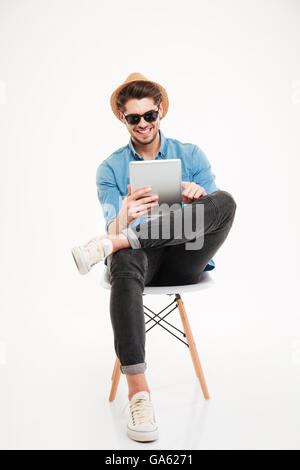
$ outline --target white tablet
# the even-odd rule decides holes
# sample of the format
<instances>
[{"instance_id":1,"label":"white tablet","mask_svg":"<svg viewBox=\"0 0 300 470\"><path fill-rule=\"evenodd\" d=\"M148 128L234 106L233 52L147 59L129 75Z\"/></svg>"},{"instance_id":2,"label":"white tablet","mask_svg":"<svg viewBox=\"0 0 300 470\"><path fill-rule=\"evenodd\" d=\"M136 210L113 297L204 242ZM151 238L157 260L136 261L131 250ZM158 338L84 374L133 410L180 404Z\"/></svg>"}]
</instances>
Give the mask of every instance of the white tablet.
<instances>
[{"instance_id":1,"label":"white tablet","mask_svg":"<svg viewBox=\"0 0 300 470\"><path fill-rule=\"evenodd\" d=\"M151 211L151 216L168 210L166 205L171 206L176 203L181 204L182 195L181 182L181 159L168 159L166 160L150 160L130 162L129 167L131 191L131 195L135 190L145 186L151 186L152 190L144 195L146 196L154 193L159 195L159 206L163 203L162 207L154 207Z\"/></svg>"}]
</instances>

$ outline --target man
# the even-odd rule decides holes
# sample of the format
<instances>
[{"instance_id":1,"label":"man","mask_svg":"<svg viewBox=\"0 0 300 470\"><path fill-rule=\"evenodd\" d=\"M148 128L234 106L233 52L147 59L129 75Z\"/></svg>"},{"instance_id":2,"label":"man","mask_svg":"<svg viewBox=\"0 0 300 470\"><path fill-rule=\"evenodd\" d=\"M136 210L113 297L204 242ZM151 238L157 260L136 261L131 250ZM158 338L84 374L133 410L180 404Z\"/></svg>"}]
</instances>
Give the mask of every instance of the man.
<instances>
[{"instance_id":1,"label":"man","mask_svg":"<svg viewBox=\"0 0 300 470\"><path fill-rule=\"evenodd\" d=\"M80 273L86 274L93 265L103 260L108 267L111 286L110 311L114 337L115 350L121 364L121 372L126 375L129 392L130 411L127 433L130 438L139 441L149 441L157 439L158 431L149 390L145 375L145 327L142 295L145 285L179 285L197 283L203 271L214 269L213 256L226 239L232 225L237 205L229 192L218 189L209 163L203 152L195 145L165 138L160 128L160 121L166 115L169 103L166 91L160 84L148 80L140 73L132 73L111 96L111 106L115 115L126 127L131 137L128 145L117 150L98 166L96 180L99 200L104 213L106 234L91 240L85 245L73 249L72 253ZM182 165L182 206L170 212L168 221L170 230L168 236L162 236L160 229L166 220L166 215L161 214L151 219L147 218L151 209L159 204L158 195L154 194L143 196L151 191L150 187L139 188L132 193L129 181L129 161L180 158ZM176 224L188 221L193 225L193 239L185 235L175 236ZM201 248L186 249L187 242L196 241L204 235ZM200 204L205 213L202 222L196 221L197 210ZM151 237L149 227L155 229L159 236Z\"/></svg>"}]
</instances>

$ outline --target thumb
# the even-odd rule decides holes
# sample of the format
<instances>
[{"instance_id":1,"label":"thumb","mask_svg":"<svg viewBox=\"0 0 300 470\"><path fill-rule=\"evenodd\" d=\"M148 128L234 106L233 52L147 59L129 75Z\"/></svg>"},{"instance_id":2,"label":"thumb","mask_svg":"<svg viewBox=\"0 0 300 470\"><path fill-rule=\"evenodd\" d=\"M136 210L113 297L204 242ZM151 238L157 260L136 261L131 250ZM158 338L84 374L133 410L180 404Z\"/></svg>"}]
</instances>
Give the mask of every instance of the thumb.
<instances>
[{"instance_id":1,"label":"thumb","mask_svg":"<svg viewBox=\"0 0 300 470\"><path fill-rule=\"evenodd\" d=\"M131 186L129 183L127 186L128 192L127 196L130 196L131 194Z\"/></svg>"}]
</instances>

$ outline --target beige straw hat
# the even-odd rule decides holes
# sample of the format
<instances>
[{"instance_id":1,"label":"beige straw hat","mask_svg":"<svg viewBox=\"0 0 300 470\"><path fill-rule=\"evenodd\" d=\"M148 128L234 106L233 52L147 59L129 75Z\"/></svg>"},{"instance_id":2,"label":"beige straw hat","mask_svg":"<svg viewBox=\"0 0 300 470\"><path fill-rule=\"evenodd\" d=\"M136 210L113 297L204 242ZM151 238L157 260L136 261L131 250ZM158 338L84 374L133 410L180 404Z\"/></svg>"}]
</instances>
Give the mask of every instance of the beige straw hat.
<instances>
[{"instance_id":1,"label":"beige straw hat","mask_svg":"<svg viewBox=\"0 0 300 470\"><path fill-rule=\"evenodd\" d=\"M153 81L147 79L146 77L139 73L132 73L126 78L125 82L116 89L111 96L110 101L111 107L113 112L121 122L118 112L117 103L117 99L118 95L123 88L132 82L139 81L144 81L149 82L157 86L160 90L162 94L163 109L163 113L161 119L165 116L168 110L169 104L168 96L166 90L159 84Z\"/></svg>"}]
</instances>

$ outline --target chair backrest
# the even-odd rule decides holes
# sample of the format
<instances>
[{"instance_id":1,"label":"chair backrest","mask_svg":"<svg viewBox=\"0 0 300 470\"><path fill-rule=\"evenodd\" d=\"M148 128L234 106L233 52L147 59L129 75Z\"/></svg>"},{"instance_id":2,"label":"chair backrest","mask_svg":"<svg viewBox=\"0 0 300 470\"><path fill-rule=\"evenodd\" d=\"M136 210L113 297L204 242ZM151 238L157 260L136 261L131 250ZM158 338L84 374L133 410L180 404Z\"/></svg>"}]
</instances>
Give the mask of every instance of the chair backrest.
<instances>
[{"instance_id":1,"label":"chair backrest","mask_svg":"<svg viewBox=\"0 0 300 470\"><path fill-rule=\"evenodd\" d=\"M153 295L186 293L190 292L194 292L206 289L210 287L215 283L211 275L208 271L204 271L201 276L201 280L196 284L183 285L167 286L146 286L144 289L144 294L149 294ZM103 269L101 273L101 284L104 289L110 290L111 288L108 269L106 265L103 265Z\"/></svg>"}]
</instances>

